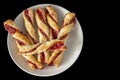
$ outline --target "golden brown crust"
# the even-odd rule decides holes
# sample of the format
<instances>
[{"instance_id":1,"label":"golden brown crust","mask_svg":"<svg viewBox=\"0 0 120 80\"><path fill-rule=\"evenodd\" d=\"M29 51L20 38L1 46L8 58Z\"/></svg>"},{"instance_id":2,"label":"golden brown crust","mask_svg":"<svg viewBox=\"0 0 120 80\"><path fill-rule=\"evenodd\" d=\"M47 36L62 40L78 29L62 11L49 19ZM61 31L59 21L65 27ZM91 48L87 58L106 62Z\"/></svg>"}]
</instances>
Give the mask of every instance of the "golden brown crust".
<instances>
[{"instance_id":1,"label":"golden brown crust","mask_svg":"<svg viewBox=\"0 0 120 80\"><path fill-rule=\"evenodd\" d=\"M43 69L43 65L37 61L37 59L34 56L30 55L29 56L28 55L26 56L26 55L22 55L29 63L33 63L34 65L29 65L34 68L34 67L37 67L38 69ZM35 66L34 65L35 65Z\"/></svg>"},{"instance_id":2,"label":"golden brown crust","mask_svg":"<svg viewBox=\"0 0 120 80\"><path fill-rule=\"evenodd\" d=\"M53 18L55 22L58 22L57 14L55 10L52 6L51 7L50 5L46 7L46 9L48 12L48 14L50 14L52 18Z\"/></svg>"},{"instance_id":3,"label":"golden brown crust","mask_svg":"<svg viewBox=\"0 0 120 80\"><path fill-rule=\"evenodd\" d=\"M46 23L46 18L44 10L40 9L42 8L37 8L35 12L35 17L38 28L39 40L40 43L42 43L48 40L49 38L49 29Z\"/></svg>"},{"instance_id":4,"label":"golden brown crust","mask_svg":"<svg viewBox=\"0 0 120 80\"><path fill-rule=\"evenodd\" d=\"M33 11L31 9L27 9L23 11L23 16L25 27L31 39L34 44L38 42L38 41L35 34L35 29L33 21Z\"/></svg>"},{"instance_id":5,"label":"golden brown crust","mask_svg":"<svg viewBox=\"0 0 120 80\"><path fill-rule=\"evenodd\" d=\"M57 36L60 29L58 23L57 14L55 10L52 6L50 6L50 5L46 7L47 12L46 17L47 15L47 21L50 27L50 40L55 39L57 39Z\"/></svg>"},{"instance_id":6,"label":"golden brown crust","mask_svg":"<svg viewBox=\"0 0 120 80\"><path fill-rule=\"evenodd\" d=\"M49 51L48 49L47 51L41 52L43 53L38 53L38 56L37 57L39 62L43 63L47 63L49 59L50 56Z\"/></svg>"},{"instance_id":7,"label":"golden brown crust","mask_svg":"<svg viewBox=\"0 0 120 80\"><path fill-rule=\"evenodd\" d=\"M21 47L26 45L30 45L31 43L29 39L22 33L12 20L9 19L4 22L4 27L6 23L8 25L10 26L8 27L12 27L16 29L17 30L13 33L15 34L11 34L12 36L15 40L18 48L20 52L21 52L23 48ZM38 69L42 69L43 67L41 63L39 63L33 55L30 55L30 56L22 54L22 58L23 57L28 61L30 62L27 62L29 66L31 69L35 69L37 66ZM21 43L18 42L18 40L22 42L22 46L21 44ZM25 47L24 49L26 49ZM9 31L8 30L8 32L9 32ZM33 47L34 47L34 46L33 45ZM28 47L27 46L27 48L28 48Z\"/></svg>"},{"instance_id":8,"label":"golden brown crust","mask_svg":"<svg viewBox=\"0 0 120 80\"><path fill-rule=\"evenodd\" d=\"M70 32L74 24L75 23L71 23L67 25L66 25L62 28L58 34L57 40L58 39L59 39Z\"/></svg>"},{"instance_id":9,"label":"golden brown crust","mask_svg":"<svg viewBox=\"0 0 120 80\"><path fill-rule=\"evenodd\" d=\"M49 65L56 65L54 66L58 67L62 59L62 58L64 51L65 50L61 51L54 51L51 55L47 63Z\"/></svg>"},{"instance_id":10,"label":"golden brown crust","mask_svg":"<svg viewBox=\"0 0 120 80\"><path fill-rule=\"evenodd\" d=\"M31 50L36 48L42 44L38 43L36 44L34 44L30 45L32 44L28 45L24 45L20 46L19 51L19 53L22 53L31 51Z\"/></svg>"},{"instance_id":11,"label":"golden brown crust","mask_svg":"<svg viewBox=\"0 0 120 80\"><path fill-rule=\"evenodd\" d=\"M66 14L64 20L63 25L66 25L70 23L71 21L72 23L71 19L72 21L74 17L75 19L75 13L70 12Z\"/></svg>"},{"instance_id":12,"label":"golden brown crust","mask_svg":"<svg viewBox=\"0 0 120 80\"><path fill-rule=\"evenodd\" d=\"M53 65L54 60L58 57L61 52L62 51L53 51L53 52L50 57L47 63L49 65Z\"/></svg>"},{"instance_id":13,"label":"golden brown crust","mask_svg":"<svg viewBox=\"0 0 120 80\"><path fill-rule=\"evenodd\" d=\"M61 50L65 50L66 48L66 47L63 42L62 40L53 40L45 42L39 46L35 47L37 48L32 48L32 45L31 48L28 49L30 50L26 49L28 51L23 50L25 51L19 54L23 54L30 55L37 54L43 52L47 50L51 50L52 52L52 49L50 47L54 46L55 43L61 42L63 45L60 46L60 48L53 49L53 52L55 50L59 50L57 51ZM28 47L28 45L27 45L22 48L24 48Z\"/></svg>"},{"instance_id":14,"label":"golden brown crust","mask_svg":"<svg viewBox=\"0 0 120 80\"><path fill-rule=\"evenodd\" d=\"M19 30L19 29L12 20L8 19L10 20L6 20L4 23L5 26L6 24L10 26L11 27L15 28L16 30L14 34L12 34L12 37L18 40L19 40L25 44L31 44L30 40L29 40L25 34ZM8 32L9 32L9 31L8 30Z\"/></svg>"},{"instance_id":15,"label":"golden brown crust","mask_svg":"<svg viewBox=\"0 0 120 80\"><path fill-rule=\"evenodd\" d=\"M66 37L67 39L67 37L72 28L75 23L74 21L75 17L75 13L72 13L70 12L66 14L64 19L62 27L58 35L57 39L63 39L67 40L64 38L61 38L66 35L67 35Z\"/></svg>"},{"instance_id":16,"label":"golden brown crust","mask_svg":"<svg viewBox=\"0 0 120 80\"><path fill-rule=\"evenodd\" d=\"M70 12L66 14L64 19L62 27L57 37L57 39L63 40L65 42L67 39L68 35L72 28L74 24L74 20L73 22L75 15L75 14ZM53 52L49 59L48 64L48 65L51 64L52 61L52 65L53 64L57 67L58 67L62 59L63 53L65 51L61 51L60 53L57 51L53 51ZM57 57L54 59L54 58L56 55ZM59 55L58 56L58 54L59 54Z\"/></svg>"},{"instance_id":17,"label":"golden brown crust","mask_svg":"<svg viewBox=\"0 0 120 80\"><path fill-rule=\"evenodd\" d=\"M19 30L19 29L16 25L11 19L7 19L4 23L4 25L7 24L16 29Z\"/></svg>"},{"instance_id":18,"label":"golden brown crust","mask_svg":"<svg viewBox=\"0 0 120 80\"><path fill-rule=\"evenodd\" d=\"M64 51L62 51L58 57L53 61L53 64L57 67L59 67L60 64L63 56Z\"/></svg>"},{"instance_id":19,"label":"golden brown crust","mask_svg":"<svg viewBox=\"0 0 120 80\"><path fill-rule=\"evenodd\" d=\"M50 55L49 50L45 50L47 51L44 51L45 59L45 63L47 63L50 57Z\"/></svg>"},{"instance_id":20,"label":"golden brown crust","mask_svg":"<svg viewBox=\"0 0 120 80\"><path fill-rule=\"evenodd\" d=\"M39 8L36 9L35 13L35 17L38 28L39 40L40 43L43 43L49 40L49 29L47 25L46 19L46 15L43 9L39 7ZM49 51L48 50L40 53L38 53L37 59L38 57L38 61L42 63L46 63L48 61L49 55Z\"/></svg>"},{"instance_id":21,"label":"golden brown crust","mask_svg":"<svg viewBox=\"0 0 120 80\"><path fill-rule=\"evenodd\" d=\"M48 23L50 26L51 27L56 31L59 32L59 28L60 29L57 23L51 18L49 14L47 14L47 19Z\"/></svg>"}]
</instances>

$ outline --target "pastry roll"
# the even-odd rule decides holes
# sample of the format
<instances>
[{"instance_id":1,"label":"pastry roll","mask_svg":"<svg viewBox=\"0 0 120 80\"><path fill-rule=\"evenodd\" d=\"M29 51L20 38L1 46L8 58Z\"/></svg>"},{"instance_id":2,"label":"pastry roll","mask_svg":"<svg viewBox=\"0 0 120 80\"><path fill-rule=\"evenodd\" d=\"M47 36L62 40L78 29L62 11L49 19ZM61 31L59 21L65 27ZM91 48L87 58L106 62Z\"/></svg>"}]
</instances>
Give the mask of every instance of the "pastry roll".
<instances>
[{"instance_id":1,"label":"pastry roll","mask_svg":"<svg viewBox=\"0 0 120 80\"><path fill-rule=\"evenodd\" d=\"M73 25L74 25L75 21L75 14L70 12L66 14L64 20L60 31L57 37L57 39L62 40L65 42L66 38L67 40L68 35L71 30ZM54 51L50 57L48 63L46 64L51 65L56 65L54 66L58 67L62 59L63 54L64 50L60 51Z\"/></svg>"},{"instance_id":2,"label":"pastry roll","mask_svg":"<svg viewBox=\"0 0 120 80\"><path fill-rule=\"evenodd\" d=\"M47 12L56 23L58 23L57 13L56 13L55 9L51 6L50 5L46 7Z\"/></svg>"},{"instance_id":3,"label":"pastry roll","mask_svg":"<svg viewBox=\"0 0 120 80\"><path fill-rule=\"evenodd\" d=\"M49 59L50 56L49 51L49 50L46 51L38 53L38 56L37 57L39 62L42 63L47 63Z\"/></svg>"},{"instance_id":4,"label":"pastry roll","mask_svg":"<svg viewBox=\"0 0 120 80\"><path fill-rule=\"evenodd\" d=\"M63 40L67 40L65 39L69 36L68 35L72 28L75 23L75 13L72 13L70 12L66 14L64 20L60 31L58 35L57 39Z\"/></svg>"},{"instance_id":5,"label":"pastry roll","mask_svg":"<svg viewBox=\"0 0 120 80\"><path fill-rule=\"evenodd\" d=\"M20 52L22 48L21 46L28 45L32 44L31 43L30 41L24 33L23 35L23 31L22 33L12 20L9 19L5 21L4 24L5 29L10 33L15 40L19 50ZM36 60L34 56L30 55L29 57L27 54L27 56L23 54L22 56L27 60L28 64L29 65L31 69L33 69L37 68L41 69L44 67L40 64L42 63L40 63Z\"/></svg>"},{"instance_id":6,"label":"pastry roll","mask_svg":"<svg viewBox=\"0 0 120 80\"><path fill-rule=\"evenodd\" d=\"M50 40L55 39L57 39L57 36L60 28L59 27L58 23L57 14L55 10L52 6L48 6L46 7L47 15L47 21L50 27Z\"/></svg>"},{"instance_id":7,"label":"pastry roll","mask_svg":"<svg viewBox=\"0 0 120 80\"><path fill-rule=\"evenodd\" d=\"M25 58L27 62L31 69L43 69L43 65L39 62L37 60L33 55L31 55L19 54L21 55ZM24 45L20 46L22 45L19 45L19 44L16 40L17 46L23 47L21 46L26 46ZM29 47L25 48L27 51L28 48ZM21 52L22 50L21 49L23 48L20 48ZM31 46L33 45L28 45ZM33 47L35 47L34 45ZM37 45L36 44L36 46L37 46ZM19 52L20 52L20 51L19 50Z\"/></svg>"},{"instance_id":8,"label":"pastry roll","mask_svg":"<svg viewBox=\"0 0 120 80\"><path fill-rule=\"evenodd\" d=\"M63 55L64 51L62 51L60 52L59 50L59 54L53 62L53 64L57 67L59 67L59 65L61 62Z\"/></svg>"},{"instance_id":9,"label":"pastry roll","mask_svg":"<svg viewBox=\"0 0 120 80\"><path fill-rule=\"evenodd\" d=\"M32 55L23 55L22 53L22 55L27 61L29 65L29 67L30 65L32 69L43 69L43 65L37 61L37 59Z\"/></svg>"},{"instance_id":10,"label":"pastry roll","mask_svg":"<svg viewBox=\"0 0 120 80\"><path fill-rule=\"evenodd\" d=\"M30 55L37 54L43 52L47 50L52 51L57 50L58 51L67 49L66 48L66 46L65 46L63 41L61 40L56 40L58 39L54 40L53 40L45 42L41 44L40 43L33 45L36 47L31 46L32 47L29 46L28 48L28 45L22 46L22 47L24 51L21 53L20 54ZM37 45L38 46L36 46L36 45Z\"/></svg>"},{"instance_id":11,"label":"pastry roll","mask_svg":"<svg viewBox=\"0 0 120 80\"><path fill-rule=\"evenodd\" d=\"M49 40L49 29L47 25L46 19L46 15L43 9L39 8L37 8L35 12L35 17L38 28L39 40L40 44L41 43L45 42ZM49 51L45 51L38 54L38 61L42 63L47 63L47 62L49 58Z\"/></svg>"},{"instance_id":12,"label":"pastry roll","mask_svg":"<svg viewBox=\"0 0 120 80\"><path fill-rule=\"evenodd\" d=\"M23 17L26 30L27 31L30 38L33 43L36 44L38 41L35 34L35 29L33 19L33 11L31 9L27 9L23 11Z\"/></svg>"},{"instance_id":13,"label":"pastry roll","mask_svg":"<svg viewBox=\"0 0 120 80\"><path fill-rule=\"evenodd\" d=\"M54 51L51 55L47 64L50 66L54 64L57 68L58 67L61 61L63 54L64 51Z\"/></svg>"},{"instance_id":14,"label":"pastry roll","mask_svg":"<svg viewBox=\"0 0 120 80\"><path fill-rule=\"evenodd\" d=\"M35 12L35 17L38 28L39 40L40 44L41 43L45 42L49 40L49 29L46 23L46 15L44 11L45 10L40 9L42 8L37 8Z\"/></svg>"},{"instance_id":15,"label":"pastry roll","mask_svg":"<svg viewBox=\"0 0 120 80\"><path fill-rule=\"evenodd\" d=\"M5 29L11 34L13 38L15 38L17 42L21 45L24 45L31 44L31 42L23 32L21 32L12 20L9 19L5 21L4 24Z\"/></svg>"}]
</instances>

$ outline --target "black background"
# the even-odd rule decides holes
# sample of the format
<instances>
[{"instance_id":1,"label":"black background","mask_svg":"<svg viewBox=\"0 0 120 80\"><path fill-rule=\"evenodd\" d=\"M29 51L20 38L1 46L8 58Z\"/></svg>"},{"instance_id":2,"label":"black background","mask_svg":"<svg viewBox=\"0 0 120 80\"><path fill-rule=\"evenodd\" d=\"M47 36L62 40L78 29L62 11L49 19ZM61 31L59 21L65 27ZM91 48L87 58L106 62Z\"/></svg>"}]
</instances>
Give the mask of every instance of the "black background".
<instances>
[{"instance_id":1,"label":"black background","mask_svg":"<svg viewBox=\"0 0 120 80\"><path fill-rule=\"evenodd\" d=\"M120 64L119 66L120 58L119 49L118 45L120 45L116 43L119 43L120 39L119 41L119 38L116 37L120 34L119 33L120 19L120 2L117 0L112 0L112 13L113 19L112 20L114 28L114 32L115 36L114 38L115 42L113 43L115 47L114 47L113 51L114 50L112 54L112 65L113 63L112 68L112 79L115 80L119 80L120 78Z\"/></svg>"},{"instance_id":2,"label":"black background","mask_svg":"<svg viewBox=\"0 0 120 80\"><path fill-rule=\"evenodd\" d=\"M1 48L0 55L0 63L1 61L0 68L0 73L2 74L1 77L3 77L5 79L14 79L29 80L48 79L64 80L69 78L82 79L84 80L88 78L90 79L94 79L101 78L97 76L100 76L98 72L102 69L97 67L101 64L99 59L100 59L98 54L101 52L99 51L97 45L101 44L98 42L100 41L95 41L98 39L98 35L96 34L102 29L100 28L97 20L100 16L98 15L100 8L97 2L92 3L91 1L81 0L80 1L76 0L77 1L69 0L4 0L0 2L0 50ZM69 69L62 73L58 75L50 77L45 78L41 77L37 77L26 73L16 66L16 65L12 60L8 52L7 45L7 32L4 30L3 23L5 20L9 19L9 18L14 20L17 15L22 11L25 9L34 5L40 4L44 4L42 3L49 3L58 5L63 7L67 9L72 12L76 12L76 16L80 23L83 30L84 40L82 51L79 57L72 67L69 68ZM7 77L4 77L5 76Z\"/></svg>"}]
</instances>

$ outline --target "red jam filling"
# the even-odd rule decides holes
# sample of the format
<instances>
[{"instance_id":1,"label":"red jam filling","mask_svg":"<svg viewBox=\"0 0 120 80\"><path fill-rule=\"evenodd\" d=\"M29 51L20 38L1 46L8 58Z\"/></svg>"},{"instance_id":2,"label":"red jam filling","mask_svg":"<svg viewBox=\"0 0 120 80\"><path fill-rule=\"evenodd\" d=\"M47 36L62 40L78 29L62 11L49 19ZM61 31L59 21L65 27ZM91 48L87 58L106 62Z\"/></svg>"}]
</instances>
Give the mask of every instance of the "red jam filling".
<instances>
[{"instance_id":1,"label":"red jam filling","mask_svg":"<svg viewBox=\"0 0 120 80\"><path fill-rule=\"evenodd\" d=\"M38 43L38 41L34 40L36 39L31 38L34 44Z\"/></svg>"},{"instance_id":2,"label":"red jam filling","mask_svg":"<svg viewBox=\"0 0 120 80\"><path fill-rule=\"evenodd\" d=\"M11 34L14 34L17 30L9 25L5 24L4 26L7 31Z\"/></svg>"},{"instance_id":3,"label":"red jam filling","mask_svg":"<svg viewBox=\"0 0 120 80\"><path fill-rule=\"evenodd\" d=\"M73 17L70 21L70 23L69 24L73 22L75 23L75 17Z\"/></svg>"},{"instance_id":4,"label":"red jam filling","mask_svg":"<svg viewBox=\"0 0 120 80\"><path fill-rule=\"evenodd\" d=\"M33 65L36 70L38 68L37 65L28 60L27 61L27 62Z\"/></svg>"},{"instance_id":5,"label":"red jam filling","mask_svg":"<svg viewBox=\"0 0 120 80\"><path fill-rule=\"evenodd\" d=\"M16 40L19 44L20 45L25 45L25 43L17 39Z\"/></svg>"},{"instance_id":6,"label":"red jam filling","mask_svg":"<svg viewBox=\"0 0 120 80\"><path fill-rule=\"evenodd\" d=\"M53 58L53 60L47 65L52 66L55 59L59 56L62 51L60 51L60 52L56 54Z\"/></svg>"},{"instance_id":7,"label":"red jam filling","mask_svg":"<svg viewBox=\"0 0 120 80\"><path fill-rule=\"evenodd\" d=\"M42 12L38 9L37 8L37 12L38 14L40 19L45 23L45 22Z\"/></svg>"},{"instance_id":8,"label":"red jam filling","mask_svg":"<svg viewBox=\"0 0 120 80\"><path fill-rule=\"evenodd\" d=\"M37 46L30 50L25 52L26 53L32 52L33 51L37 49L37 48L42 44L38 45Z\"/></svg>"},{"instance_id":9,"label":"red jam filling","mask_svg":"<svg viewBox=\"0 0 120 80\"><path fill-rule=\"evenodd\" d=\"M27 18L30 22L31 24L32 22L32 21L30 17L27 9L23 11L25 12L24 13Z\"/></svg>"},{"instance_id":10,"label":"red jam filling","mask_svg":"<svg viewBox=\"0 0 120 80\"><path fill-rule=\"evenodd\" d=\"M51 14L50 16L54 21L56 24L57 22L52 16Z\"/></svg>"},{"instance_id":11,"label":"red jam filling","mask_svg":"<svg viewBox=\"0 0 120 80\"><path fill-rule=\"evenodd\" d=\"M53 43L55 44L48 49L53 50L59 49L64 45L63 42L55 42L57 43Z\"/></svg>"},{"instance_id":12,"label":"red jam filling","mask_svg":"<svg viewBox=\"0 0 120 80\"><path fill-rule=\"evenodd\" d=\"M61 40L65 39L68 35L69 34L67 34L63 36L59 39Z\"/></svg>"},{"instance_id":13,"label":"red jam filling","mask_svg":"<svg viewBox=\"0 0 120 80\"><path fill-rule=\"evenodd\" d=\"M45 63L45 56L43 51L41 54L40 52L40 59L42 63Z\"/></svg>"},{"instance_id":14,"label":"red jam filling","mask_svg":"<svg viewBox=\"0 0 120 80\"><path fill-rule=\"evenodd\" d=\"M73 21L75 24L75 17L73 17L70 21L70 22L64 25L63 26L64 21L63 21L62 25L61 29L62 28L66 25L71 24Z\"/></svg>"},{"instance_id":15,"label":"red jam filling","mask_svg":"<svg viewBox=\"0 0 120 80\"><path fill-rule=\"evenodd\" d=\"M50 14L48 10L46 10L46 13L50 15L49 16L52 18L52 21L53 19L56 24L57 22L52 15L54 14Z\"/></svg>"},{"instance_id":16,"label":"red jam filling","mask_svg":"<svg viewBox=\"0 0 120 80\"><path fill-rule=\"evenodd\" d=\"M52 37L53 39L57 39L58 32L53 29L52 27L51 29Z\"/></svg>"},{"instance_id":17,"label":"red jam filling","mask_svg":"<svg viewBox=\"0 0 120 80\"><path fill-rule=\"evenodd\" d=\"M47 40L49 40L48 36L44 33L46 32L43 32L43 30L39 28L39 30L41 33L42 34L46 37Z\"/></svg>"}]
</instances>

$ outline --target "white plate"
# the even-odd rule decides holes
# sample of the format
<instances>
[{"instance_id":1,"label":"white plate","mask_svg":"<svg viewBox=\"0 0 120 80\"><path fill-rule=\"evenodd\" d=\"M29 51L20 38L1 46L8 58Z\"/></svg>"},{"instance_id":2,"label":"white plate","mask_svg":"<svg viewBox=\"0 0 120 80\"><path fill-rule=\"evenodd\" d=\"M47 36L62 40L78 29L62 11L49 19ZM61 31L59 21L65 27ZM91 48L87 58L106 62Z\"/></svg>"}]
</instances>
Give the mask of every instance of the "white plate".
<instances>
[{"instance_id":1,"label":"white plate","mask_svg":"<svg viewBox=\"0 0 120 80\"><path fill-rule=\"evenodd\" d=\"M76 18L76 22L69 35L69 37L66 43L67 45L67 49L64 54L62 61L59 67L57 68L54 66L45 66L43 70L38 70L40 69L34 70L29 69L27 64L24 58L17 54L17 51L18 49L14 40L11 36L12 35L8 34L7 43L9 52L12 59L19 68L28 73L33 75L40 76L51 76L61 73L71 67L75 61L76 61L79 56L80 55L83 43L83 35L82 30L80 24ZM70 12L64 8L57 5L49 4L38 4L40 5L36 5L31 7L30 8L34 10L39 7L44 8L49 5L52 5L57 12L58 14L58 18L60 23L62 22L64 15L68 12ZM14 21L18 26L21 30L25 32L25 27L24 29L23 22L22 13L20 13L16 18Z\"/></svg>"}]
</instances>

